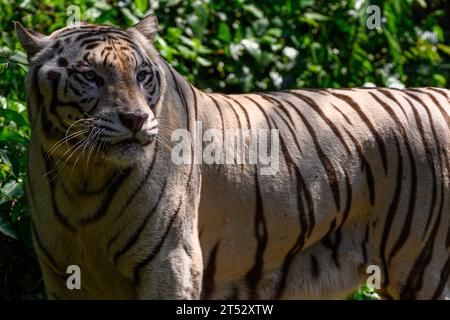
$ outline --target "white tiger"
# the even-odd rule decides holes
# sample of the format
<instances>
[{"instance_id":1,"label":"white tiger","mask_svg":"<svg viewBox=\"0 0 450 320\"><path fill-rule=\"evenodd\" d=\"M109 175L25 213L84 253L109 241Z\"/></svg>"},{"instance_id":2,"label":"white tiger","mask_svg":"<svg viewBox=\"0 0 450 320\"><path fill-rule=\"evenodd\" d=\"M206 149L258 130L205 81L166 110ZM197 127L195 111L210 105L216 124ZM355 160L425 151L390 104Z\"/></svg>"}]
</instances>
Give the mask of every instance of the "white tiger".
<instances>
[{"instance_id":1,"label":"white tiger","mask_svg":"<svg viewBox=\"0 0 450 320\"><path fill-rule=\"evenodd\" d=\"M157 32L157 19L150 15L128 30L89 24L61 29L47 36L28 30L17 24L18 37L28 54L30 65L27 81L29 112L32 128L28 167L28 183L34 240L49 297L59 299L93 298L158 299L283 299L344 297L367 279L366 266L378 265L382 272L382 293L388 297L406 299L450 298L450 253L449 130L450 90L434 88L400 90L388 89L322 89L234 95L204 93L187 82L158 55L152 44ZM258 164L175 165L167 145L175 128L185 128L195 137L199 120L204 129L279 129L280 146L278 174L261 176ZM68 265L79 265L81 270L81 290L69 290L66 285ZM201 146L192 138L192 154Z\"/></svg>"}]
</instances>

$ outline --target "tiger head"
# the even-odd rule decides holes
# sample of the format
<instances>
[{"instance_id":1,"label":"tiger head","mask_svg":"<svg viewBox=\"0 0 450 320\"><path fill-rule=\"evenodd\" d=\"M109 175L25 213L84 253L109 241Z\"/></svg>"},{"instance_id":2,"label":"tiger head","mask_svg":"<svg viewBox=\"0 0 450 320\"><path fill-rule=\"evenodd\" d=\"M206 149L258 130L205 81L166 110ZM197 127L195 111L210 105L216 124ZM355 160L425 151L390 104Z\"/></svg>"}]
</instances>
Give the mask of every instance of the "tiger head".
<instances>
[{"instance_id":1,"label":"tiger head","mask_svg":"<svg viewBox=\"0 0 450 320\"><path fill-rule=\"evenodd\" d=\"M26 29L21 24L15 23L18 37L28 56L30 68L27 78L29 114L33 131L40 131L37 135L45 152L65 158L74 153L87 154L93 150L101 155L99 158L120 165L129 165L144 155L158 133L158 121L155 115L155 110L161 102L163 94L164 78L156 62L158 56L152 44L157 32L157 19L153 16L148 16L135 26L127 30L106 26L86 24L67 27L56 31L48 36Z\"/></svg>"}]
</instances>

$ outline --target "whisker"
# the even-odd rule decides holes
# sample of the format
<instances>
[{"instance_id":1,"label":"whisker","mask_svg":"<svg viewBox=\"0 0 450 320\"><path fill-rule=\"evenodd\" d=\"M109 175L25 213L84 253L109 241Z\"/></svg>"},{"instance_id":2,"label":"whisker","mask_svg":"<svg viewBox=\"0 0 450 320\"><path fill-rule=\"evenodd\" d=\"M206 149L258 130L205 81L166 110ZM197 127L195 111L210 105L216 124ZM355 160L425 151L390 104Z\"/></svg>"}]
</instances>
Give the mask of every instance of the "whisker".
<instances>
[{"instance_id":1,"label":"whisker","mask_svg":"<svg viewBox=\"0 0 450 320\"><path fill-rule=\"evenodd\" d=\"M88 155L87 166L89 166L89 164L93 150L97 147L97 143L99 139L100 136L101 138L101 134L105 131L105 129L101 129L96 135L93 139L91 143L91 146ZM95 161L94 162L95 164Z\"/></svg>"},{"instance_id":2,"label":"whisker","mask_svg":"<svg viewBox=\"0 0 450 320\"><path fill-rule=\"evenodd\" d=\"M163 146L167 148L168 151L172 151L171 150L170 146L169 146L162 140L158 137L156 135L155 140L159 142L163 145Z\"/></svg>"},{"instance_id":3,"label":"whisker","mask_svg":"<svg viewBox=\"0 0 450 320\"><path fill-rule=\"evenodd\" d=\"M84 158L84 153L87 146L88 148L92 135L89 135L88 139L84 142L82 151L81 151L73 164L72 168L71 175L72 176L74 169L80 157L83 156ZM75 151L76 153L76 150Z\"/></svg>"},{"instance_id":4,"label":"whisker","mask_svg":"<svg viewBox=\"0 0 450 320\"><path fill-rule=\"evenodd\" d=\"M68 141L81 135L87 132L88 130L86 129L84 130L75 132L70 135L59 140L47 151L47 155L46 160L55 152L57 148L64 144L67 144Z\"/></svg>"}]
</instances>

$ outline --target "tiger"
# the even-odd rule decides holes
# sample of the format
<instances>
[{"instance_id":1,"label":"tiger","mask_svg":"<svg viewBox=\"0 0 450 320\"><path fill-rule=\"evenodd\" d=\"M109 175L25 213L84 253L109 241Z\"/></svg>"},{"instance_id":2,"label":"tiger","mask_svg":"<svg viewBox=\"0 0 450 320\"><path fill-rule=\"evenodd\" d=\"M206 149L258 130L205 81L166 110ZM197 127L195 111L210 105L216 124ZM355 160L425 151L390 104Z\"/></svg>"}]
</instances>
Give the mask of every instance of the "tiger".
<instances>
[{"instance_id":1,"label":"tiger","mask_svg":"<svg viewBox=\"0 0 450 320\"><path fill-rule=\"evenodd\" d=\"M127 30L107 25L83 24L65 27L45 36L16 24L17 37L28 55L29 69L26 79L27 100L31 131L27 168L27 190L30 204L33 241L49 299L342 299L368 280L368 267L379 267L380 295L392 299L450 299L450 199L449 184L450 162L450 90L442 88L395 88L302 89L244 94L211 93L197 89L160 56L154 45L158 29L157 17L149 15ZM276 130L279 139L278 170L275 174L261 175L262 163L173 163L173 132L181 128L190 133L188 140L191 156L205 144L194 138L209 129ZM69 266L79 266L81 276L79 288L68 288Z\"/></svg>"}]
</instances>

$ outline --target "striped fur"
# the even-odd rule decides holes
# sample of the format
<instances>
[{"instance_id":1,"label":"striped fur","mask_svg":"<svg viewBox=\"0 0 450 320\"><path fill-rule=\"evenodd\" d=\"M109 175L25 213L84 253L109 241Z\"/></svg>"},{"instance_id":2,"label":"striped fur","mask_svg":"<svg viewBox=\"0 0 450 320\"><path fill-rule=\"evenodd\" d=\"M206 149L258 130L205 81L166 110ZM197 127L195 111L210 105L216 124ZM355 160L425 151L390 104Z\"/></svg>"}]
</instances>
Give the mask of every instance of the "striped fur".
<instances>
[{"instance_id":1,"label":"striped fur","mask_svg":"<svg viewBox=\"0 0 450 320\"><path fill-rule=\"evenodd\" d=\"M375 264L382 269L382 290L385 295L398 299L450 299L450 198L449 185L450 163L450 90L434 88L406 89L341 89L302 90L242 95L211 94L199 91L187 82L156 53L151 44L156 32L156 20L151 16L127 31L110 27L87 25L59 30L48 37L34 35L19 26L19 36L31 59L31 67L27 78L30 117L33 124L28 166L28 189L31 201L34 241L50 297L58 298L140 298L279 299L344 297L367 279L366 267ZM174 165L166 145L174 128L185 128L195 135L197 121L202 121L203 128L280 129L280 167L277 175L259 175L258 165ZM151 143L113 151L101 144L103 132L91 145L92 157L79 150L74 153L81 160L58 165L59 160L67 160L66 150L77 142L69 141L55 150L49 149L70 130L70 123L84 117L94 117L88 128L102 125L125 131L118 123L117 112L137 109L150 115L144 127L156 120L159 132ZM102 77L83 87L78 73L70 74L70 68L86 59ZM80 265L82 272L82 290L67 290L65 268L72 264ZM133 77L141 63L146 63L152 78L143 87ZM193 152L199 147L193 139Z\"/></svg>"}]
</instances>

